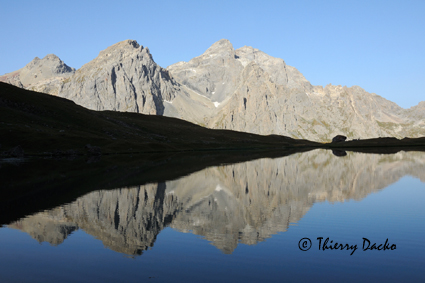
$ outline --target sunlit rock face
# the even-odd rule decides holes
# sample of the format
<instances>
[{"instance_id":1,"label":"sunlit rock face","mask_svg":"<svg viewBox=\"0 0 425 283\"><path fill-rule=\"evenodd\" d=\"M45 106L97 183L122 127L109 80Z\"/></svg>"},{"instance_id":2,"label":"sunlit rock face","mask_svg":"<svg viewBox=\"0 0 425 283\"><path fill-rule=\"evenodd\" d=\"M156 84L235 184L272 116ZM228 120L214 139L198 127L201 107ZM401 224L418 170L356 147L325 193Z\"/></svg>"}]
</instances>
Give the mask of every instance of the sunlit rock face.
<instances>
[{"instance_id":1,"label":"sunlit rock face","mask_svg":"<svg viewBox=\"0 0 425 283\"><path fill-rule=\"evenodd\" d=\"M170 76L167 70L163 69L155 63L150 53L148 48L141 46L134 40L126 40L111 46L99 53L98 57L86 64L76 71L75 75L68 80L64 82L59 91L59 96L70 99L83 106L95 110L113 110L127 112L136 112L146 114L164 115L164 101L171 102L175 96L181 93L179 87Z\"/></svg>"},{"instance_id":2,"label":"sunlit rock face","mask_svg":"<svg viewBox=\"0 0 425 283\"><path fill-rule=\"evenodd\" d=\"M361 154L348 152L346 156L340 157L333 155L330 151L317 150L275 159L261 159L248 162L208 168L177 180L161 183L114 190L95 191L79 198L75 201L52 210L35 214L8 225L26 232L40 242L48 242L54 245L61 244L75 229L81 229L102 241L105 246L115 251L129 255L140 255L145 250L153 246L157 235L167 226L182 232L194 233L203 237L225 253L232 253L239 243L251 245L264 240L279 232L283 232L289 229L289 224L300 220L315 202L326 201L335 202L350 200L359 200L390 185L406 175L416 176L425 182L425 154L418 152L401 152L391 155Z\"/></svg>"},{"instance_id":3,"label":"sunlit rock face","mask_svg":"<svg viewBox=\"0 0 425 283\"><path fill-rule=\"evenodd\" d=\"M179 62L167 68L176 80L190 92L205 99L205 107L200 107L205 115L199 123L211 128L229 129L266 135L277 134L319 141L330 141L336 134L343 134L350 139L392 136L397 137L419 137L425 135L423 124L423 108L420 104L410 109L403 109L396 104L372 93L367 92L358 86L348 87L330 85L324 86L312 86L296 68L286 65L283 59L272 57L257 49L245 46L235 50L228 40L220 40L212 45L205 53L187 62ZM177 117L197 122L185 113L180 113ZM211 112L208 101L214 103L215 107ZM189 103L183 103L184 108L188 107Z\"/></svg>"}]
</instances>

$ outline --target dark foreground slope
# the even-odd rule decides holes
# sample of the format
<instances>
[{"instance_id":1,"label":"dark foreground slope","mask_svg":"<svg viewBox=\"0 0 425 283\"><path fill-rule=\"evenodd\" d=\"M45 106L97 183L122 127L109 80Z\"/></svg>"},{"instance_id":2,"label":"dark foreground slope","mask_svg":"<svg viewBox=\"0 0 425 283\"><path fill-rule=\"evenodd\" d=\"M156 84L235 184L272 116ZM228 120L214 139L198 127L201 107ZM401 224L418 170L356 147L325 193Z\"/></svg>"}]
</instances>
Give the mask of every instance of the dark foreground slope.
<instances>
[{"instance_id":1,"label":"dark foreground slope","mask_svg":"<svg viewBox=\"0 0 425 283\"><path fill-rule=\"evenodd\" d=\"M122 112L104 111L92 111L77 105L73 101L41 93L26 90L0 82L0 152L5 152L17 146L21 147L27 155L48 155L85 154L87 145L99 147L103 154L114 153L125 153L169 151L232 149L303 147L316 146L320 144L304 140L297 140L282 136L263 136L227 130L213 130L204 128L182 120L160 116Z\"/></svg>"}]
</instances>

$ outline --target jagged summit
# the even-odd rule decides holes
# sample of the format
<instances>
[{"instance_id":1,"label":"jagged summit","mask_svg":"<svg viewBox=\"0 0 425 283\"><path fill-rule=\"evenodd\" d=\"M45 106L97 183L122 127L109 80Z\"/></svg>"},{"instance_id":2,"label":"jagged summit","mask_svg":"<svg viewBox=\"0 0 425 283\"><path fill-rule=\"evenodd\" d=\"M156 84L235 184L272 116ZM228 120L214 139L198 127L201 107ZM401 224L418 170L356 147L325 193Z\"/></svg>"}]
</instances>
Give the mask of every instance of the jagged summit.
<instances>
[{"instance_id":1,"label":"jagged summit","mask_svg":"<svg viewBox=\"0 0 425 283\"><path fill-rule=\"evenodd\" d=\"M205 52L205 54L218 53L229 52L233 52L235 51L232 44L231 44L229 40L225 39L221 39L210 46Z\"/></svg>"},{"instance_id":2,"label":"jagged summit","mask_svg":"<svg viewBox=\"0 0 425 283\"><path fill-rule=\"evenodd\" d=\"M133 49L142 50L144 49L143 46L139 45L136 40L124 40L108 47L104 50L100 51L99 56L105 54L105 55L114 52L118 52L122 53L131 52L135 50Z\"/></svg>"},{"instance_id":3,"label":"jagged summit","mask_svg":"<svg viewBox=\"0 0 425 283\"><path fill-rule=\"evenodd\" d=\"M227 39L222 39L214 44L201 55L192 59L188 62L180 62L167 68L176 80L181 84L198 94L208 98L213 102L222 103L235 89L239 81L238 74L242 71L243 67L235 58L236 54L231 43Z\"/></svg>"},{"instance_id":4,"label":"jagged summit","mask_svg":"<svg viewBox=\"0 0 425 283\"><path fill-rule=\"evenodd\" d=\"M155 63L148 49L140 45L134 40L126 40L111 46L100 52L97 57L80 68L73 77L62 85L59 91L60 96L73 100L78 104L94 110L110 110L134 112L149 114L162 115L164 111L164 101L172 101L179 91L178 85L172 79L169 75L167 70L162 68Z\"/></svg>"},{"instance_id":5,"label":"jagged summit","mask_svg":"<svg viewBox=\"0 0 425 283\"><path fill-rule=\"evenodd\" d=\"M46 55L43 59L44 60L60 60L60 58L54 54L50 54Z\"/></svg>"},{"instance_id":6,"label":"jagged summit","mask_svg":"<svg viewBox=\"0 0 425 283\"><path fill-rule=\"evenodd\" d=\"M63 62L59 57L54 54L49 54L41 59L39 57L35 57L31 62L26 65L23 69L33 73L36 72L44 73L44 77L47 78L52 74L61 74L65 73L74 72L75 70L74 68L70 67Z\"/></svg>"},{"instance_id":7,"label":"jagged summit","mask_svg":"<svg viewBox=\"0 0 425 283\"><path fill-rule=\"evenodd\" d=\"M149 52L149 49L144 47L140 45L134 40L124 40L106 48L98 53L100 54L96 58L82 66L78 71L81 72L88 69L99 66L103 64L115 64L119 63L123 60L128 57L134 56L138 59L145 60L153 60Z\"/></svg>"},{"instance_id":8,"label":"jagged summit","mask_svg":"<svg viewBox=\"0 0 425 283\"><path fill-rule=\"evenodd\" d=\"M104 50L103 51L120 48L130 47L135 48L139 48L140 46L140 45L136 40L128 39L116 43L108 47Z\"/></svg>"},{"instance_id":9,"label":"jagged summit","mask_svg":"<svg viewBox=\"0 0 425 283\"><path fill-rule=\"evenodd\" d=\"M119 42L115 44L110 47L108 47L108 49L115 46L124 46L129 45L134 47L135 48L139 48L140 46L136 40L133 40L130 39L126 40Z\"/></svg>"}]
</instances>

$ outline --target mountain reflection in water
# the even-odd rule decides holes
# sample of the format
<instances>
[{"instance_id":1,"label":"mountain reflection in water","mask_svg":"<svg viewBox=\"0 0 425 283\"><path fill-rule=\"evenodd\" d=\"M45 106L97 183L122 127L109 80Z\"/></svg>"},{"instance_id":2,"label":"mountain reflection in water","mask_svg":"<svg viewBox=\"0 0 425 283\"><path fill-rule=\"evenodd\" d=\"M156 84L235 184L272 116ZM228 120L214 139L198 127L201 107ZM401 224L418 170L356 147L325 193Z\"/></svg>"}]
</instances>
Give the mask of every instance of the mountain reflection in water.
<instances>
[{"instance_id":1,"label":"mountain reflection in water","mask_svg":"<svg viewBox=\"0 0 425 283\"><path fill-rule=\"evenodd\" d=\"M413 175L425 183L425 152L401 152L391 155L365 154L348 152L347 156L338 157L326 150L317 150L274 159L267 158L241 163L208 168L173 181L113 190L102 190L89 193L68 204L29 216L7 226L24 231L40 242L48 242L53 245L60 245L74 230L81 229L102 241L105 246L115 251L130 255L140 255L145 250L153 246L158 234L167 226L183 232L190 232L202 236L225 253L232 253L239 243L253 245L277 233L286 231L291 223L299 221L315 202L325 201L338 202L352 199L359 200L370 194L386 187L406 175Z\"/></svg>"}]
</instances>

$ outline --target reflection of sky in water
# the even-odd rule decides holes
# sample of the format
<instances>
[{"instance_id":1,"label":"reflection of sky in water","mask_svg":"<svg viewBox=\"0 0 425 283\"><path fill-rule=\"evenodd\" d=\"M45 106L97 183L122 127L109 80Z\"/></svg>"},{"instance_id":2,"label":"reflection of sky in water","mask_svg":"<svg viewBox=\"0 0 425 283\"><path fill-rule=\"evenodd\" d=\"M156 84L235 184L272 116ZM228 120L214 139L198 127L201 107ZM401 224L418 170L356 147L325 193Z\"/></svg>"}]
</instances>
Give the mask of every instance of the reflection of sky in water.
<instances>
[{"instance_id":1,"label":"reflection of sky in water","mask_svg":"<svg viewBox=\"0 0 425 283\"><path fill-rule=\"evenodd\" d=\"M35 282L81 281L90 282L118 281L137 282L146 281L151 277L158 282L214 282L218 281L231 282L239 281L254 282L282 282L286 280L353 281L399 281L409 279L418 282L423 273L425 245L424 241L425 231L425 184L412 177L405 177L384 189L368 195L360 201L348 200L341 202L332 202L324 201L315 203L300 220L289 227L286 232L281 232L254 245L239 244L232 254L225 254L201 237L190 233L182 233L170 228L163 229L158 235L152 248L133 258L113 251L105 247L102 242L87 234L82 229L73 232L62 244L55 246L46 243L40 244L27 234L14 229L0 228L0 265L2 269L0 280L6 282L13 280ZM349 251L319 251L317 237L327 237L341 243L357 244L359 248L351 257ZM389 237L389 243L398 245L396 251L361 251L363 237L379 244ZM309 236L313 245L310 251L303 252L298 249L298 240ZM223 193L214 186L212 192Z\"/></svg>"}]
</instances>

